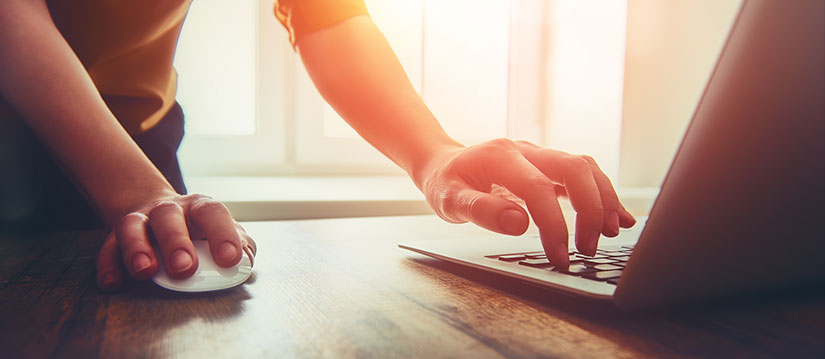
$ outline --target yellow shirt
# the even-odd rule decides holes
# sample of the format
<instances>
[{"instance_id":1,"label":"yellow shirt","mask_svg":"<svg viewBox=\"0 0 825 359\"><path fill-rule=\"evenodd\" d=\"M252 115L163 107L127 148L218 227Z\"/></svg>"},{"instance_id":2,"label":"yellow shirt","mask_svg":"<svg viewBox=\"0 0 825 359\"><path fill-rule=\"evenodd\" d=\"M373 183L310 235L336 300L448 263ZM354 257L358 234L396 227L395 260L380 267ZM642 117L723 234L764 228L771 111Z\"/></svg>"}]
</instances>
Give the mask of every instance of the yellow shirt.
<instances>
[{"instance_id":1,"label":"yellow shirt","mask_svg":"<svg viewBox=\"0 0 825 359\"><path fill-rule=\"evenodd\" d=\"M174 52L181 27L191 0L143 0L139 1L75 0L71 1L53 0L48 5L55 24L86 68L96 86L114 115L130 133L142 133L157 124L174 103L177 80L177 74L173 67Z\"/></svg>"},{"instance_id":2,"label":"yellow shirt","mask_svg":"<svg viewBox=\"0 0 825 359\"><path fill-rule=\"evenodd\" d=\"M351 17L361 15L369 15L363 0L275 0L275 15L281 23L290 32L290 40L293 45L303 36L307 34L339 23Z\"/></svg>"},{"instance_id":3,"label":"yellow shirt","mask_svg":"<svg viewBox=\"0 0 825 359\"><path fill-rule=\"evenodd\" d=\"M158 123L174 103L177 83L177 74L173 66L174 53L181 28L191 0L48 0L48 6L55 24L83 64L112 112L130 134L143 133ZM368 14L362 0L283 0L275 2L275 15L288 30L293 43L306 34L338 23L352 16ZM0 98L0 120L12 116L9 106Z\"/></svg>"}]
</instances>

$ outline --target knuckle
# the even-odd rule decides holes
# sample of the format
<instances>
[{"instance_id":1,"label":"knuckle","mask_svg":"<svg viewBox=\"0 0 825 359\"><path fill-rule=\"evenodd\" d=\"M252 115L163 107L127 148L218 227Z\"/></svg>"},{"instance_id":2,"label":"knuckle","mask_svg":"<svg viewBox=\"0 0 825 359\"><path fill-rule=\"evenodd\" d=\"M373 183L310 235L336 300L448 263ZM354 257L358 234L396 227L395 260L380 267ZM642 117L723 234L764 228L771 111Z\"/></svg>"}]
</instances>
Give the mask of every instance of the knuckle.
<instances>
[{"instance_id":1,"label":"knuckle","mask_svg":"<svg viewBox=\"0 0 825 359\"><path fill-rule=\"evenodd\" d=\"M597 164L596 163L595 159L592 157L588 155L581 155L580 157L585 160L588 164L593 165Z\"/></svg>"},{"instance_id":2,"label":"knuckle","mask_svg":"<svg viewBox=\"0 0 825 359\"><path fill-rule=\"evenodd\" d=\"M435 194L435 200L432 206L437 215L446 221L454 223L458 223L462 222L459 217L458 214L461 208L460 197L457 191L450 187L446 186L438 189Z\"/></svg>"},{"instance_id":3,"label":"knuckle","mask_svg":"<svg viewBox=\"0 0 825 359\"><path fill-rule=\"evenodd\" d=\"M543 174L537 173L539 174L533 174L529 175L525 178L526 182L530 185L530 187L536 188L547 189L555 189L555 185L548 177Z\"/></svg>"},{"instance_id":4,"label":"knuckle","mask_svg":"<svg viewBox=\"0 0 825 359\"><path fill-rule=\"evenodd\" d=\"M536 175L528 178L529 188L527 192L529 197L534 198L545 198L544 196L549 193L550 194L555 195L556 191L556 185L546 177Z\"/></svg>"},{"instance_id":5,"label":"knuckle","mask_svg":"<svg viewBox=\"0 0 825 359\"><path fill-rule=\"evenodd\" d=\"M537 145L525 140L519 140L515 141L515 143L520 145L532 147L538 147Z\"/></svg>"},{"instance_id":6,"label":"knuckle","mask_svg":"<svg viewBox=\"0 0 825 359\"><path fill-rule=\"evenodd\" d=\"M147 249L147 245L139 241L128 241L130 242L123 243L121 252L126 255L138 252L148 252L145 254L151 255Z\"/></svg>"},{"instance_id":7,"label":"knuckle","mask_svg":"<svg viewBox=\"0 0 825 359\"><path fill-rule=\"evenodd\" d=\"M590 173L590 163L586 159L581 156L573 155L566 155L564 161L568 169L573 172L579 174Z\"/></svg>"},{"instance_id":8,"label":"knuckle","mask_svg":"<svg viewBox=\"0 0 825 359\"><path fill-rule=\"evenodd\" d=\"M488 142L488 146L487 147L493 150L508 150L512 149L516 146L515 142L509 139L505 138L498 138L492 140Z\"/></svg>"},{"instance_id":9,"label":"knuckle","mask_svg":"<svg viewBox=\"0 0 825 359\"><path fill-rule=\"evenodd\" d=\"M454 213L459 207L457 203L459 199L457 194L455 190L447 188L444 189L439 192L439 201L442 207L446 213Z\"/></svg>"},{"instance_id":10,"label":"knuckle","mask_svg":"<svg viewBox=\"0 0 825 359\"><path fill-rule=\"evenodd\" d=\"M148 218L147 216L141 213L137 212L132 212L124 216L118 221L117 228L129 227L136 224L140 224L146 221Z\"/></svg>"},{"instance_id":11,"label":"knuckle","mask_svg":"<svg viewBox=\"0 0 825 359\"><path fill-rule=\"evenodd\" d=\"M160 212L173 211L181 212L182 210L181 206L177 203L168 201L164 201L157 204L153 207L150 213L150 218Z\"/></svg>"},{"instance_id":12,"label":"knuckle","mask_svg":"<svg viewBox=\"0 0 825 359\"><path fill-rule=\"evenodd\" d=\"M191 214L195 216L199 216L211 213L217 213L228 212L225 206L220 202L208 197L204 197L198 199L194 201L190 208Z\"/></svg>"},{"instance_id":13,"label":"knuckle","mask_svg":"<svg viewBox=\"0 0 825 359\"><path fill-rule=\"evenodd\" d=\"M204 194L198 193L192 193L184 196L183 197L187 199L193 200L206 199L213 199L212 197Z\"/></svg>"},{"instance_id":14,"label":"knuckle","mask_svg":"<svg viewBox=\"0 0 825 359\"><path fill-rule=\"evenodd\" d=\"M484 216L486 204L489 204L489 201L482 200L483 196L474 196L468 200L466 205L467 207L467 211L472 218L480 218Z\"/></svg>"},{"instance_id":15,"label":"knuckle","mask_svg":"<svg viewBox=\"0 0 825 359\"><path fill-rule=\"evenodd\" d=\"M188 233L184 229L173 228L165 228L158 230L152 229L156 240L160 243L170 243L185 242L190 241Z\"/></svg>"}]
</instances>

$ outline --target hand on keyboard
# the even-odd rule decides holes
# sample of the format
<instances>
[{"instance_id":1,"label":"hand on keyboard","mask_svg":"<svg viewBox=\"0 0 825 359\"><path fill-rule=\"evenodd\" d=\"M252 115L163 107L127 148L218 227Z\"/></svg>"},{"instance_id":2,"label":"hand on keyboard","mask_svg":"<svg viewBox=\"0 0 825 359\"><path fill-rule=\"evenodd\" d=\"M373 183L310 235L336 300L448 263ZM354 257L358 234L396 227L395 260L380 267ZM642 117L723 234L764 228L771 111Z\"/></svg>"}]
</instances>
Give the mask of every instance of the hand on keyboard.
<instances>
[{"instance_id":1,"label":"hand on keyboard","mask_svg":"<svg viewBox=\"0 0 825 359\"><path fill-rule=\"evenodd\" d=\"M499 139L468 147L457 148L432 159L422 172L416 175L416 181L437 214L447 221L461 223L469 221L493 231L505 234L520 235L528 228L528 211L540 231L542 245L547 255L556 265L566 267L568 263L568 230L557 197L568 197L577 213L575 244L582 253L595 254L600 235L612 237L619 233L620 227L628 228L635 224L635 219L620 203L611 183L592 158L539 147L524 141L515 142L507 139ZM513 193L518 199L509 198L508 193Z\"/></svg>"}]
</instances>

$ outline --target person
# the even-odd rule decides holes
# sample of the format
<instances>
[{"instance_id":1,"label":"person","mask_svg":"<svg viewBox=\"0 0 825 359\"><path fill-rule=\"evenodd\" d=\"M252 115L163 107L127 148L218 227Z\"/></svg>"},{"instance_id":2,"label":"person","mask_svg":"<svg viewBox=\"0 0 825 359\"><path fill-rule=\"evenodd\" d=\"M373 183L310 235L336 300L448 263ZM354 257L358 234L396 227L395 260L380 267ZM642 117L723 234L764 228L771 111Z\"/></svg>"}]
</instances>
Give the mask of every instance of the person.
<instances>
[{"instance_id":1,"label":"person","mask_svg":"<svg viewBox=\"0 0 825 359\"><path fill-rule=\"evenodd\" d=\"M176 74L172 62L177 40L190 0L172 0L111 3L103 0L52 1L44 0L5 0L0 16L0 127L3 145L0 187L4 227L57 229L99 225L110 230L97 259L97 285L103 290L119 290L128 278L148 280L160 266L153 245L158 245L168 273L176 279L191 276L199 264L191 239L206 238L215 261L222 266L235 265L245 250L253 258L257 246L221 203L201 194L186 194L175 152L183 135L183 113L175 101ZM568 233L557 198L568 197L576 211L576 246L585 253L595 253L599 235L613 236L636 221L621 204L609 180L591 158L540 147L527 142L499 138L466 147L449 137L412 86L386 39L370 18L363 0L282 0L275 3L275 16L287 29L292 43L322 97L368 142L407 172L437 215L449 222L471 222L499 234L518 235L527 230L530 216L539 229L541 241L551 261L563 266L568 263Z\"/></svg>"}]
</instances>

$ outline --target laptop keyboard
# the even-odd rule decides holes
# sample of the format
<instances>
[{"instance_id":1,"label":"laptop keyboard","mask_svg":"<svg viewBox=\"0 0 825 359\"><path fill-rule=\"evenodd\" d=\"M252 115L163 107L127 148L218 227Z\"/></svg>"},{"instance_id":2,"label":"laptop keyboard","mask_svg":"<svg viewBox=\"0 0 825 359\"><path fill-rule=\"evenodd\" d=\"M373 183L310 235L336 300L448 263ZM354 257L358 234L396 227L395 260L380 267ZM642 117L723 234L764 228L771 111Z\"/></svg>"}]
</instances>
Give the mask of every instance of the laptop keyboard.
<instances>
[{"instance_id":1,"label":"laptop keyboard","mask_svg":"<svg viewBox=\"0 0 825 359\"><path fill-rule=\"evenodd\" d=\"M547 258L543 251L494 255L489 255L485 257L542 270L549 270L593 280L606 282L614 285L618 283L624 268L633 250L633 245L599 247L595 256L588 256L575 250L569 250L570 266L563 270L557 269Z\"/></svg>"}]
</instances>

